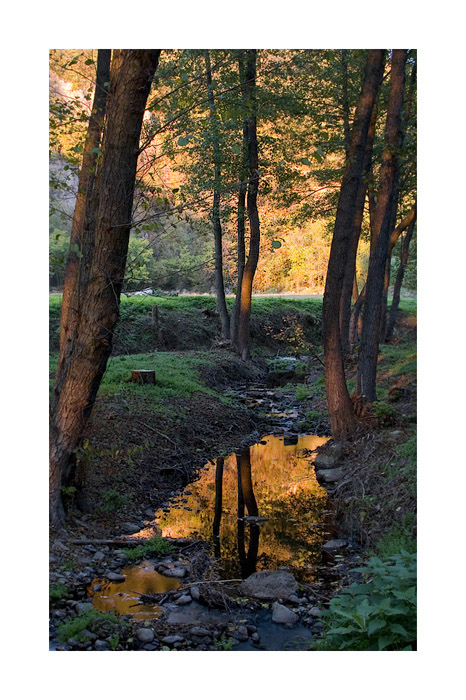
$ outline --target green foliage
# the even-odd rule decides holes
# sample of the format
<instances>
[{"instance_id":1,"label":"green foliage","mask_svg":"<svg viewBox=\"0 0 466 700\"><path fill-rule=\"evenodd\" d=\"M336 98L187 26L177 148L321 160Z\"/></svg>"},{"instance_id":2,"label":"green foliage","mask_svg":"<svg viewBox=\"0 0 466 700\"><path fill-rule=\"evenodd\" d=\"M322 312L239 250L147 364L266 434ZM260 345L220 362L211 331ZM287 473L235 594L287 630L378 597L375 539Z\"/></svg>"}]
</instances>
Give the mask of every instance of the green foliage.
<instances>
[{"instance_id":1,"label":"green foliage","mask_svg":"<svg viewBox=\"0 0 466 700\"><path fill-rule=\"evenodd\" d=\"M66 560L61 563L60 568L63 571L73 571L77 569L78 568L78 564L76 561L72 560Z\"/></svg>"},{"instance_id":2,"label":"green foliage","mask_svg":"<svg viewBox=\"0 0 466 700\"><path fill-rule=\"evenodd\" d=\"M56 601L60 600L65 599L69 596L69 592L66 586L62 583L58 583L49 587L49 601Z\"/></svg>"},{"instance_id":3,"label":"green foliage","mask_svg":"<svg viewBox=\"0 0 466 700\"><path fill-rule=\"evenodd\" d=\"M404 442L399 444L397 447L397 451L400 456L406 459L408 464L412 465L416 465L417 451L417 437L414 435Z\"/></svg>"},{"instance_id":4,"label":"green foliage","mask_svg":"<svg viewBox=\"0 0 466 700\"><path fill-rule=\"evenodd\" d=\"M111 651L116 651L118 647L120 639L119 634L115 633L109 637L109 646Z\"/></svg>"},{"instance_id":5,"label":"green foliage","mask_svg":"<svg viewBox=\"0 0 466 700\"><path fill-rule=\"evenodd\" d=\"M115 488L111 488L103 492L102 495L105 504L101 506L102 512L109 513L113 513L120 509L124 505L125 501Z\"/></svg>"},{"instance_id":6,"label":"green foliage","mask_svg":"<svg viewBox=\"0 0 466 700\"><path fill-rule=\"evenodd\" d=\"M72 637L74 637L86 629L93 626L95 622L107 621L116 624L118 623L118 619L114 613L102 613L93 609L76 616L67 618L57 626L57 636L61 642L65 642Z\"/></svg>"},{"instance_id":7,"label":"green foliage","mask_svg":"<svg viewBox=\"0 0 466 700\"><path fill-rule=\"evenodd\" d=\"M416 647L417 632L416 609L416 554L403 551L384 560L373 556L365 566L353 570L363 575L365 583L353 583L330 601L328 610L324 611L324 620L326 629L323 639L317 646L322 650L412 650Z\"/></svg>"},{"instance_id":8,"label":"green foliage","mask_svg":"<svg viewBox=\"0 0 466 700\"><path fill-rule=\"evenodd\" d=\"M396 411L394 407L382 401L377 401L372 404L372 410L373 414L377 421L378 427L384 427L393 424Z\"/></svg>"},{"instance_id":9,"label":"green foliage","mask_svg":"<svg viewBox=\"0 0 466 700\"><path fill-rule=\"evenodd\" d=\"M214 641L214 646L217 651L230 651L233 647L234 641L234 637L227 638L226 634L222 634L220 638Z\"/></svg>"},{"instance_id":10,"label":"green foliage","mask_svg":"<svg viewBox=\"0 0 466 700\"><path fill-rule=\"evenodd\" d=\"M403 550L413 554L416 552L417 544L414 534L415 517L412 513L406 514L401 523L394 525L391 530L380 537L377 543L376 548L378 555L384 559L399 553Z\"/></svg>"},{"instance_id":11,"label":"green foliage","mask_svg":"<svg viewBox=\"0 0 466 700\"><path fill-rule=\"evenodd\" d=\"M126 557L132 561L138 560L155 554L168 554L172 552L174 548L172 544L168 541L163 539L159 536L154 536L145 543L125 552Z\"/></svg>"}]
</instances>

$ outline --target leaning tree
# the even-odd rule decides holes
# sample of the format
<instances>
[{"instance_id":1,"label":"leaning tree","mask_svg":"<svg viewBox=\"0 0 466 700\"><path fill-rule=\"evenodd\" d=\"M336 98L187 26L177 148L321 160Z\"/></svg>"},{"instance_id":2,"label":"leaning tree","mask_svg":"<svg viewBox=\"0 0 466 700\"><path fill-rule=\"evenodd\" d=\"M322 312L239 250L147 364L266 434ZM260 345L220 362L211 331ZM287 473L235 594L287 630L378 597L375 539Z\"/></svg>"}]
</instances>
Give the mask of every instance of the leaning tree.
<instances>
[{"instance_id":1,"label":"leaning tree","mask_svg":"<svg viewBox=\"0 0 466 700\"><path fill-rule=\"evenodd\" d=\"M50 434L50 518L53 525L63 525L65 515L62 502L62 487L66 485L73 471L76 451L91 413L99 386L112 350L113 332L119 316L120 293L124 276L129 239L140 135L147 100L158 63L160 50L128 50L113 50L104 134L99 146L95 146L99 155L92 194L86 198L84 218L90 230L85 236L86 244L78 253L80 275L69 275L64 289L71 300L79 297L79 304L74 308L73 332L62 335L59 361L51 399ZM77 285L70 294L67 285Z\"/></svg>"}]
</instances>

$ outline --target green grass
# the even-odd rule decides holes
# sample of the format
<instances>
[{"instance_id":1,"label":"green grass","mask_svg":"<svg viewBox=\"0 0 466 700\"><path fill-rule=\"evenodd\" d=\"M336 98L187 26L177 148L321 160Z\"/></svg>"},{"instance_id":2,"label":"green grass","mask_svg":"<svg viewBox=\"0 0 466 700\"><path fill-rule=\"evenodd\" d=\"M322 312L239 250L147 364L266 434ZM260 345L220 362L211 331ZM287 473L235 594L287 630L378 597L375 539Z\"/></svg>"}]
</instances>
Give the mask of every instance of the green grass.
<instances>
[{"instance_id":1,"label":"green grass","mask_svg":"<svg viewBox=\"0 0 466 700\"><path fill-rule=\"evenodd\" d=\"M106 621L117 624L118 623L118 619L114 613L102 613L96 610L90 610L75 617L66 618L63 622L58 625L57 632L58 637L61 642L65 642L87 629L95 622Z\"/></svg>"},{"instance_id":2,"label":"green grass","mask_svg":"<svg viewBox=\"0 0 466 700\"><path fill-rule=\"evenodd\" d=\"M166 403L167 399L182 397L188 397L200 392L219 398L223 403L227 404L232 400L215 392L207 387L199 377L198 370L202 365L209 365L208 357L194 357L186 353L161 352L126 356L114 356L110 358L99 391L100 396L110 396L115 395L123 391L138 395L155 404ZM141 385L131 382L131 370L142 369L156 370L156 385ZM58 355L54 352L50 357L50 373L55 373L58 359Z\"/></svg>"},{"instance_id":3,"label":"green grass","mask_svg":"<svg viewBox=\"0 0 466 700\"><path fill-rule=\"evenodd\" d=\"M58 583L49 587L49 601L56 601L60 600L65 599L69 596L69 592L65 584Z\"/></svg>"},{"instance_id":4,"label":"green grass","mask_svg":"<svg viewBox=\"0 0 466 700\"><path fill-rule=\"evenodd\" d=\"M171 553L174 549L172 544L158 536L155 536L145 543L125 552L127 558L133 561L155 554L166 554Z\"/></svg>"}]
</instances>

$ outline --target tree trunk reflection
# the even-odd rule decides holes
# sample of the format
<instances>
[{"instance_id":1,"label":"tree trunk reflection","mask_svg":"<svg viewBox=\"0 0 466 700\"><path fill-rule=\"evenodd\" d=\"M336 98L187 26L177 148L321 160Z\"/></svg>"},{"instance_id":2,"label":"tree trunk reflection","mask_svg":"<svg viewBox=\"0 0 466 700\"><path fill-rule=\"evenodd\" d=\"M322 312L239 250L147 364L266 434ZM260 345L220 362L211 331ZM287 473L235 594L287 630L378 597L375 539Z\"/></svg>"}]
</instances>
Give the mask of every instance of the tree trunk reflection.
<instances>
[{"instance_id":1,"label":"tree trunk reflection","mask_svg":"<svg viewBox=\"0 0 466 700\"><path fill-rule=\"evenodd\" d=\"M245 526L244 515L246 506L249 516L258 516L259 514L256 500L254 495L251 472L250 450L249 446L236 455L238 479L238 528L237 535L238 551L241 570L241 575L244 579L256 571L260 529L258 523L250 523L248 552L246 554L245 539Z\"/></svg>"}]
</instances>

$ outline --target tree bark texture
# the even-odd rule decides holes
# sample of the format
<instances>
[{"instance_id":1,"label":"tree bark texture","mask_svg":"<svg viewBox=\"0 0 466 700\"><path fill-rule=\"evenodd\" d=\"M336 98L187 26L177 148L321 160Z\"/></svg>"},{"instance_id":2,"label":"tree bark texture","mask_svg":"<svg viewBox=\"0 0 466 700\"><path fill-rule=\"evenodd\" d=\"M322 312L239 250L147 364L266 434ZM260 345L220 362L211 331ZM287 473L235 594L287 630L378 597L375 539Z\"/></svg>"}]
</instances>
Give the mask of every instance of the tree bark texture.
<instances>
[{"instance_id":1,"label":"tree bark texture","mask_svg":"<svg viewBox=\"0 0 466 700\"><path fill-rule=\"evenodd\" d=\"M256 111L255 86L256 80L256 49L246 50L246 62L245 81L243 89L246 103L251 105L247 119L247 133L249 176L247 195L247 209L250 227L250 235L249 256L244 268L241 286L241 294L238 333L238 350L243 360L248 361L250 357L250 321L253 281L259 257L260 241L260 228L257 201L258 186L259 180Z\"/></svg>"},{"instance_id":2,"label":"tree bark texture","mask_svg":"<svg viewBox=\"0 0 466 700\"><path fill-rule=\"evenodd\" d=\"M246 102L244 90L242 90L243 130L240 175L240 180L238 193L237 214L237 280L235 301L233 307L231 315L231 322L230 337L233 348L238 352L238 338L239 320L241 304L241 288L246 258L245 249L245 227L246 205L247 182L248 176L248 124L246 110ZM245 65L245 58L243 52L239 50L238 64L240 81L242 86L246 78Z\"/></svg>"},{"instance_id":3,"label":"tree bark texture","mask_svg":"<svg viewBox=\"0 0 466 700\"><path fill-rule=\"evenodd\" d=\"M218 119L212 83L210 55L209 50L205 50L204 54L206 69L206 75L209 109L213 149L214 173L214 189L212 213L212 218L214 234L215 250L215 281L217 304L221 322L221 330L222 338L226 340L230 339L230 320L226 304L223 273L222 228L220 214L220 190L221 180L220 147L219 140Z\"/></svg>"},{"instance_id":4,"label":"tree bark texture","mask_svg":"<svg viewBox=\"0 0 466 700\"><path fill-rule=\"evenodd\" d=\"M406 50L394 50L392 56L391 75L385 134L385 143L380 172L377 204L374 223L375 241L373 247L373 253L370 259L366 287L366 296L364 305L362 333L358 359L357 392L363 403L371 403L376 400L376 384L377 362L380 334L380 314L385 272L390 236L391 209L401 128L401 116L405 79Z\"/></svg>"},{"instance_id":5,"label":"tree bark texture","mask_svg":"<svg viewBox=\"0 0 466 700\"><path fill-rule=\"evenodd\" d=\"M85 229L86 210L89 219L89 204L93 190L98 159L98 152L102 136L110 77L110 71L111 49L98 49L96 76L96 85L87 134L84 146L83 157L78 180L78 189L73 217L70 239L70 247L65 275L62 301L60 327L60 348L66 349L72 338L79 317L78 280L83 252L83 240Z\"/></svg>"},{"instance_id":6,"label":"tree bark texture","mask_svg":"<svg viewBox=\"0 0 466 700\"><path fill-rule=\"evenodd\" d=\"M402 115L398 152L402 151L406 132L409 122L414 101L417 76L417 65L414 63L411 73L406 99L406 105ZM383 296L381 304L380 319L380 338L384 338L387 320L387 307L388 291L390 283L391 261L391 256L394 244L390 243L385 270ZM392 210L390 226L390 230L396 231L398 227L395 228L401 191L402 191L401 172L400 158L396 158L396 164L395 177L392 204Z\"/></svg>"},{"instance_id":7,"label":"tree bark texture","mask_svg":"<svg viewBox=\"0 0 466 700\"><path fill-rule=\"evenodd\" d=\"M341 187L329 260L323 304L323 334L326 390L332 436L342 437L351 433L356 429L358 422L347 390L342 351L339 320L340 302L344 275L350 243L354 228L354 216L357 196L363 175L364 155L373 108L382 77L384 61L384 50L370 50L368 54L363 82L356 110L352 131L349 155Z\"/></svg>"},{"instance_id":8,"label":"tree bark texture","mask_svg":"<svg viewBox=\"0 0 466 700\"><path fill-rule=\"evenodd\" d=\"M363 175L360 182L355 204L353 231L349 246L345 269L340 302L340 331L343 353L347 357L350 353L350 341L349 334L351 310L351 300L353 293L355 278L357 253L363 219L368 180L370 173L377 115L376 105L374 105L367 138L363 167Z\"/></svg>"},{"instance_id":9,"label":"tree bark texture","mask_svg":"<svg viewBox=\"0 0 466 700\"><path fill-rule=\"evenodd\" d=\"M390 342L393 336L394 329L398 313L399 304L402 284L409 254L409 247L414 230L416 221L416 216L414 216L402 241L402 248L400 260L400 265L398 269L393 292L393 298L387 320L387 325L385 337L385 342Z\"/></svg>"},{"instance_id":10,"label":"tree bark texture","mask_svg":"<svg viewBox=\"0 0 466 700\"><path fill-rule=\"evenodd\" d=\"M113 333L119 314L120 293L124 275L129 238L140 132L147 99L161 50L123 50L119 70L111 73L106 130L102 150L102 162L95 187L98 194L98 204L96 216L94 249L89 270L89 278L82 301L75 336L71 348L59 365L52 394L50 436L50 518L53 525L62 525L64 518L60 489L67 481L74 452L80 442L111 352ZM84 257L81 264L86 265L88 260Z\"/></svg>"}]
</instances>

